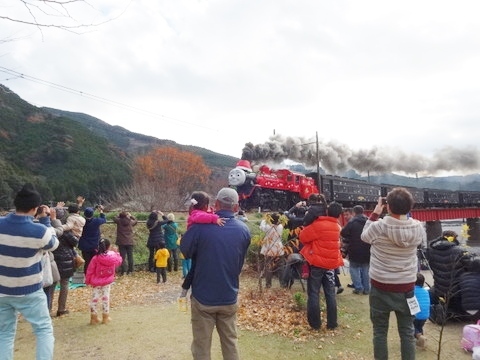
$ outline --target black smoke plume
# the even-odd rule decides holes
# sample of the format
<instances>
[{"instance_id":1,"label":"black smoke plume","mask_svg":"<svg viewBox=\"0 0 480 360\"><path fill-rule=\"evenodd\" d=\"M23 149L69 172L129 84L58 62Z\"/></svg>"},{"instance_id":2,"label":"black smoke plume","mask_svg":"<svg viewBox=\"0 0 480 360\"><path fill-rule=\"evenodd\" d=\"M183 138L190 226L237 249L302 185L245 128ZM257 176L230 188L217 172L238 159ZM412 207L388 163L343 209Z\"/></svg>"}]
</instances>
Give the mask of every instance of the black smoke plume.
<instances>
[{"instance_id":1,"label":"black smoke plume","mask_svg":"<svg viewBox=\"0 0 480 360\"><path fill-rule=\"evenodd\" d=\"M353 150L346 145L331 141L325 143L318 141L318 156L321 167L331 174L339 174L352 169L360 173L376 173L403 172L407 174L413 174L434 175L441 171L455 171L465 173L476 173L480 168L480 155L476 148L461 149L450 147L445 147L437 152L430 158L417 154L409 154L402 151L376 147L369 149ZM280 135L273 135L266 143L254 145L250 143L245 144L242 153L242 158L256 163L267 162L280 162L286 159L303 163L308 166L317 166L317 144L315 139L284 137Z\"/></svg>"}]
</instances>

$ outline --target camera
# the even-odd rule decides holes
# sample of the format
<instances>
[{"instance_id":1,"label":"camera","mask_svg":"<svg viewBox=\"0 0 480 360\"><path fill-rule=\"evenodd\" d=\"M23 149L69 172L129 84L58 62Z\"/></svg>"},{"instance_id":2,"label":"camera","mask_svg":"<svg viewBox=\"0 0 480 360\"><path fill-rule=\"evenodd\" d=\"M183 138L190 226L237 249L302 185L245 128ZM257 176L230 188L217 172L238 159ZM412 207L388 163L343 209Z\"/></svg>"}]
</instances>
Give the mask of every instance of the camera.
<instances>
[{"instance_id":1,"label":"camera","mask_svg":"<svg viewBox=\"0 0 480 360\"><path fill-rule=\"evenodd\" d=\"M35 216L37 216L41 215L44 211L45 207L47 210L45 213L46 216L50 216L49 207L45 205L40 205L37 209Z\"/></svg>"},{"instance_id":2,"label":"camera","mask_svg":"<svg viewBox=\"0 0 480 360\"><path fill-rule=\"evenodd\" d=\"M382 205L386 205L387 203L387 201L385 197L382 197Z\"/></svg>"}]
</instances>

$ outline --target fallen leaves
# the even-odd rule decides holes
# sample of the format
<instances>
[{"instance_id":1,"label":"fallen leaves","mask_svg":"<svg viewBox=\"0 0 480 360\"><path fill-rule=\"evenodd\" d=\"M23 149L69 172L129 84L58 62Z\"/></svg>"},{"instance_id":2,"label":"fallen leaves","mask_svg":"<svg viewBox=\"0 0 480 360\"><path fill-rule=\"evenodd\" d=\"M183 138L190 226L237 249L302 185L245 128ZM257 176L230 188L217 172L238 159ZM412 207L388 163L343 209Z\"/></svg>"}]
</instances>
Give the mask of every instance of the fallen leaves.
<instances>
[{"instance_id":1,"label":"fallen leaves","mask_svg":"<svg viewBox=\"0 0 480 360\"><path fill-rule=\"evenodd\" d=\"M336 336L337 331L312 331L307 323L305 310L299 311L294 299L294 292L288 289L274 288L264 289L260 292L258 288L258 280L253 273L242 274L239 300L238 323L240 328L266 334L275 333L293 339L297 342L304 342L313 337L317 337L321 334L333 341L332 337ZM118 276L111 288L111 308L122 307L127 307L131 305L172 304L176 303L181 291L181 272L172 272L167 274L167 283L156 284L156 274L144 271L138 271L130 275ZM91 287L81 287L74 289L70 289L67 301L67 308L72 312L89 312L91 293ZM56 291L53 302L53 313L56 313L56 305L58 297L58 291ZM323 319L325 314L321 313Z\"/></svg>"}]
</instances>

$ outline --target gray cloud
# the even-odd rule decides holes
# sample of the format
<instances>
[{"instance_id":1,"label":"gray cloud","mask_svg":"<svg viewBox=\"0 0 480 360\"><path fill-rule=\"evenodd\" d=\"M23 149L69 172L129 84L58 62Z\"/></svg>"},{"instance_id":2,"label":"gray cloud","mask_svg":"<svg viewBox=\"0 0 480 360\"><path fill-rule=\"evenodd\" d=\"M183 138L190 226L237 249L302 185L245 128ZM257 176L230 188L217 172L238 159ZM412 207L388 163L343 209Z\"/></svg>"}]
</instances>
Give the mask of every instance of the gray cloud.
<instances>
[{"instance_id":1,"label":"gray cloud","mask_svg":"<svg viewBox=\"0 0 480 360\"><path fill-rule=\"evenodd\" d=\"M331 141L326 143L319 141L318 146L318 155L321 167L329 173L338 174L352 169L360 173L374 173L403 172L407 174L420 173L426 175L434 175L442 171L455 171L463 173L471 173L480 170L480 155L477 149L472 147L461 149L447 146L437 151L430 157L389 148L373 147L369 149L355 150L344 144ZM255 145L251 143L246 143L242 153L242 158L257 162L268 161L280 162L287 159L304 163L310 166L316 165L317 151L317 145L315 140L303 138L286 137L279 135L271 136L268 142Z\"/></svg>"}]
</instances>

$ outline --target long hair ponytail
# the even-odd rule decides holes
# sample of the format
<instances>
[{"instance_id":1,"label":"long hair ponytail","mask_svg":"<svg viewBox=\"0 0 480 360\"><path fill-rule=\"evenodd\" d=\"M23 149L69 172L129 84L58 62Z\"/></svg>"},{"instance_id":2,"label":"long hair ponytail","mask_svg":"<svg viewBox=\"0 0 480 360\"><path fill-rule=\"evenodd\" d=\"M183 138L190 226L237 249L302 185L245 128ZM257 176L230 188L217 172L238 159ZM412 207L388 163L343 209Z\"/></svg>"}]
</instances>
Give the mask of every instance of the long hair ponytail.
<instances>
[{"instance_id":1,"label":"long hair ponytail","mask_svg":"<svg viewBox=\"0 0 480 360\"><path fill-rule=\"evenodd\" d=\"M99 243L97 255L106 254L111 244L109 239L103 238L101 238Z\"/></svg>"}]
</instances>

